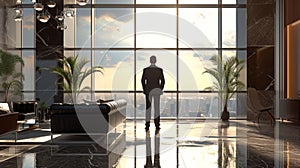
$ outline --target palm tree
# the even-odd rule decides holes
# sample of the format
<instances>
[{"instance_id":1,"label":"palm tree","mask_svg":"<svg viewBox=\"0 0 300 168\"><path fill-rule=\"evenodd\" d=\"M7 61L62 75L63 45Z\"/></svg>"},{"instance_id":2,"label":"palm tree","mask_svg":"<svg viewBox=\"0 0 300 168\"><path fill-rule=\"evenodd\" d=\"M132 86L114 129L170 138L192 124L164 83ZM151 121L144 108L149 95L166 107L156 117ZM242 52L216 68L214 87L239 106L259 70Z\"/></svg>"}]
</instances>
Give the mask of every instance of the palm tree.
<instances>
[{"instance_id":1,"label":"palm tree","mask_svg":"<svg viewBox=\"0 0 300 168\"><path fill-rule=\"evenodd\" d=\"M222 61L222 57L220 56L214 56L210 59L216 66L217 64L217 68L205 68L205 71L202 73L207 73L211 75L212 77L216 79L216 82L214 82L212 87L207 88L207 89L214 90L218 90L219 92L219 96L223 102L222 101L223 107L223 109L221 117L222 120L228 120L229 118L229 112L227 108L228 102L234 95L236 92L245 86L243 82L239 80L241 70L244 68L244 61L239 59L235 57L231 57L226 60L224 64Z\"/></svg>"},{"instance_id":2,"label":"palm tree","mask_svg":"<svg viewBox=\"0 0 300 168\"><path fill-rule=\"evenodd\" d=\"M82 84L85 79L90 75L94 73L99 72L103 74L103 68L100 66L96 66L89 69L84 69L84 67L89 61L85 59L78 59L78 55L74 56L76 57L64 57L63 59L59 59L59 61L64 66L60 67L53 67L52 66L51 71L59 75L63 80L63 82L58 84L66 91L70 93L69 94L72 99L73 103L77 102L78 95L83 91L88 90L91 88L87 86L82 88Z\"/></svg>"},{"instance_id":3,"label":"palm tree","mask_svg":"<svg viewBox=\"0 0 300 168\"><path fill-rule=\"evenodd\" d=\"M8 103L9 97L9 95L12 89L12 95L22 95L23 84L22 81L24 79L24 75L20 72L16 72L16 66L19 62L22 67L24 66L24 62L22 58L20 56L9 53L0 49L0 70L1 82L1 86L4 91L4 101Z\"/></svg>"}]
</instances>

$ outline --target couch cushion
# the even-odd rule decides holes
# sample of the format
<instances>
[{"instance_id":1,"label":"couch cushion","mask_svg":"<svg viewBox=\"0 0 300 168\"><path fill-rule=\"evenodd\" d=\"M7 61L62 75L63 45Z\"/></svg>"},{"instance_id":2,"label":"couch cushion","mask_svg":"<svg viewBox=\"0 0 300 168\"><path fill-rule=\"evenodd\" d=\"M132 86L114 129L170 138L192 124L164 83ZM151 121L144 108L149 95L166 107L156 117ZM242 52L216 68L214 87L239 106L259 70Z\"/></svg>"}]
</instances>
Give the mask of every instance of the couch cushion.
<instances>
[{"instance_id":1,"label":"couch cushion","mask_svg":"<svg viewBox=\"0 0 300 168\"><path fill-rule=\"evenodd\" d=\"M37 103L38 102L32 101L22 101L18 102L13 102L13 108L14 112L25 113L31 113L36 111Z\"/></svg>"},{"instance_id":2,"label":"couch cushion","mask_svg":"<svg viewBox=\"0 0 300 168\"><path fill-rule=\"evenodd\" d=\"M62 114L77 113L94 114L99 112L100 110L103 114L107 114L111 111L110 106L109 106L105 104L78 104L74 106L73 104L52 104L50 107L51 114Z\"/></svg>"},{"instance_id":3,"label":"couch cushion","mask_svg":"<svg viewBox=\"0 0 300 168\"><path fill-rule=\"evenodd\" d=\"M0 103L0 114L4 114L11 113L8 103Z\"/></svg>"},{"instance_id":4,"label":"couch cushion","mask_svg":"<svg viewBox=\"0 0 300 168\"><path fill-rule=\"evenodd\" d=\"M9 103L0 103L0 109L9 110L10 110L10 108L8 104Z\"/></svg>"}]
</instances>

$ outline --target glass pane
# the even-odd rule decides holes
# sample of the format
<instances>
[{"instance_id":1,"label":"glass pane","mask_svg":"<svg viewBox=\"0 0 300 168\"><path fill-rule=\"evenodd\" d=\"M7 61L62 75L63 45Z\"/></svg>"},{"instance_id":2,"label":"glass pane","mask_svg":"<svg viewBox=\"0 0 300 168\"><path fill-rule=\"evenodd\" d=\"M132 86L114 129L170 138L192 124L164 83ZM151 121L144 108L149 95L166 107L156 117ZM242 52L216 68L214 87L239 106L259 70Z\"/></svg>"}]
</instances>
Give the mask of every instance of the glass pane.
<instances>
[{"instance_id":1,"label":"glass pane","mask_svg":"<svg viewBox=\"0 0 300 168\"><path fill-rule=\"evenodd\" d=\"M1 26L5 27L10 28L5 30L6 32L6 37L10 37L8 38L6 38L6 44L8 48L22 48L22 22L18 22L14 21L14 18L16 14L15 10L12 8L6 8L6 16L3 16L3 19L5 19L5 22L2 23L6 23Z\"/></svg>"},{"instance_id":2,"label":"glass pane","mask_svg":"<svg viewBox=\"0 0 300 168\"><path fill-rule=\"evenodd\" d=\"M132 93L123 93L115 92L112 92L108 93L93 93L96 101L97 100L101 99L104 100L109 100L114 99L112 100L125 99L127 101L126 110L126 117L132 118L133 116L134 118L134 94Z\"/></svg>"},{"instance_id":3,"label":"glass pane","mask_svg":"<svg viewBox=\"0 0 300 168\"><path fill-rule=\"evenodd\" d=\"M76 52L75 55L78 55L78 61L82 61L85 60L89 62L82 68L81 72L87 71L86 70L91 68L92 64L91 59L91 51L87 50L80 50ZM85 78L85 79L82 83L80 89L86 88L88 88L84 90L90 90L92 89L92 85L91 81L92 77L93 74Z\"/></svg>"},{"instance_id":4,"label":"glass pane","mask_svg":"<svg viewBox=\"0 0 300 168\"><path fill-rule=\"evenodd\" d=\"M133 9L115 8L96 8L95 11L95 31L94 35L95 41L95 47L99 47L101 48L105 47L109 48L120 47L133 47L134 45L134 24Z\"/></svg>"},{"instance_id":5,"label":"glass pane","mask_svg":"<svg viewBox=\"0 0 300 168\"><path fill-rule=\"evenodd\" d=\"M136 3L139 4L176 4L176 0L136 0Z\"/></svg>"},{"instance_id":6,"label":"glass pane","mask_svg":"<svg viewBox=\"0 0 300 168\"><path fill-rule=\"evenodd\" d=\"M22 4L33 4L32 0L22 0Z\"/></svg>"},{"instance_id":7,"label":"glass pane","mask_svg":"<svg viewBox=\"0 0 300 168\"><path fill-rule=\"evenodd\" d=\"M134 56L132 51L95 51L94 62L94 66L102 66L104 69L103 75L99 73L95 75L95 89L98 90L110 90L114 91L119 90L133 90L134 86Z\"/></svg>"},{"instance_id":8,"label":"glass pane","mask_svg":"<svg viewBox=\"0 0 300 168\"><path fill-rule=\"evenodd\" d=\"M3 102L5 97L4 86L5 82L7 84L11 83L15 80L19 81L23 82L22 81L21 77L17 77L16 79L15 75L19 76L18 74L22 73L21 70L22 70L20 62L15 65L15 68L10 69L7 74L1 74L0 77L0 89L1 91L0 96L0 101L2 101ZM20 100L21 97L20 97L22 89L23 88L15 87L20 89L17 90L13 87L15 86L11 86L8 93L7 98L9 100L4 100L7 101ZM21 50L7 50L0 48L1 50L10 54L21 56ZM7 57L2 57L2 55L0 61L2 65L0 66L7 65L6 62L16 62L12 60L14 59L7 59ZM1 67L1 72L3 69L3 67ZM14 94L15 93L17 94Z\"/></svg>"},{"instance_id":9,"label":"glass pane","mask_svg":"<svg viewBox=\"0 0 300 168\"><path fill-rule=\"evenodd\" d=\"M134 94L132 93L122 93L112 92L111 95L112 95L112 99L116 100L121 99L125 99L127 101L126 110L126 117L130 117L129 116L133 117L134 109Z\"/></svg>"},{"instance_id":10,"label":"glass pane","mask_svg":"<svg viewBox=\"0 0 300 168\"><path fill-rule=\"evenodd\" d=\"M236 8L225 8L223 9L222 10L222 47L225 48L236 48L236 27Z\"/></svg>"},{"instance_id":11,"label":"glass pane","mask_svg":"<svg viewBox=\"0 0 300 168\"><path fill-rule=\"evenodd\" d=\"M76 4L76 1L74 0L64 0L64 5L75 4Z\"/></svg>"},{"instance_id":12,"label":"glass pane","mask_svg":"<svg viewBox=\"0 0 300 168\"><path fill-rule=\"evenodd\" d=\"M182 4L218 4L218 0L179 0L179 3Z\"/></svg>"},{"instance_id":13,"label":"glass pane","mask_svg":"<svg viewBox=\"0 0 300 168\"><path fill-rule=\"evenodd\" d=\"M243 93L237 93L236 95L237 105L236 109L237 107L236 114L237 116L235 117L242 118L246 118L247 116L247 92Z\"/></svg>"},{"instance_id":14,"label":"glass pane","mask_svg":"<svg viewBox=\"0 0 300 168\"><path fill-rule=\"evenodd\" d=\"M166 118L171 117L171 118L176 117L176 93L164 93L164 94L160 96L160 114L161 118L168 117ZM145 95L142 93L138 93L137 96L137 101L136 99L137 106L136 113L136 117L139 118L145 119L145 112L146 108ZM153 119L154 117L153 100L152 103L151 118Z\"/></svg>"},{"instance_id":15,"label":"glass pane","mask_svg":"<svg viewBox=\"0 0 300 168\"><path fill-rule=\"evenodd\" d=\"M236 4L237 2L237 0L222 0L222 3L225 4Z\"/></svg>"},{"instance_id":16,"label":"glass pane","mask_svg":"<svg viewBox=\"0 0 300 168\"><path fill-rule=\"evenodd\" d=\"M157 59L157 61L156 65L161 68L163 69L164 76L165 80L165 85L164 90L167 91L175 91L176 89L176 85L177 81L176 76L177 76L176 65L176 53L175 51L163 50L138 50L136 54L137 58L136 66L136 77L137 85L136 83L137 89L138 91L142 91L141 76L142 78L143 69L149 66L150 66L150 56L155 55Z\"/></svg>"},{"instance_id":17,"label":"glass pane","mask_svg":"<svg viewBox=\"0 0 300 168\"><path fill-rule=\"evenodd\" d=\"M227 108L230 114L230 117L237 117L237 98L235 93L232 98L228 101Z\"/></svg>"},{"instance_id":18,"label":"glass pane","mask_svg":"<svg viewBox=\"0 0 300 168\"><path fill-rule=\"evenodd\" d=\"M247 4L247 0L237 0L237 4Z\"/></svg>"},{"instance_id":19,"label":"glass pane","mask_svg":"<svg viewBox=\"0 0 300 168\"><path fill-rule=\"evenodd\" d=\"M145 120L145 112L146 108L145 95L142 93L137 93L136 98L136 106L137 104L136 111L136 117L138 118L142 118L143 120L143 124ZM153 115L154 114L150 115L153 116Z\"/></svg>"},{"instance_id":20,"label":"glass pane","mask_svg":"<svg viewBox=\"0 0 300 168\"><path fill-rule=\"evenodd\" d=\"M22 100L25 101L34 101L35 99L35 94L33 93L23 93L23 97Z\"/></svg>"},{"instance_id":21,"label":"glass pane","mask_svg":"<svg viewBox=\"0 0 300 168\"><path fill-rule=\"evenodd\" d=\"M63 94L64 98L64 103L72 103L72 99L69 93L65 93Z\"/></svg>"},{"instance_id":22,"label":"glass pane","mask_svg":"<svg viewBox=\"0 0 300 168\"><path fill-rule=\"evenodd\" d=\"M243 70L240 72L240 76L239 78L245 85L246 86L242 89L240 90L247 91L247 52L245 51L237 51L237 55L238 59L243 60L245 61Z\"/></svg>"},{"instance_id":23,"label":"glass pane","mask_svg":"<svg viewBox=\"0 0 300 168\"><path fill-rule=\"evenodd\" d=\"M64 30L64 46L68 48L75 48L75 40L76 36L75 32L76 28L75 21L75 17L65 17L64 22L64 23L67 27L68 28Z\"/></svg>"},{"instance_id":24,"label":"glass pane","mask_svg":"<svg viewBox=\"0 0 300 168\"><path fill-rule=\"evenodd\" d=\"M193 118L198 117L213 118L217 118L219 115L219 98L217 93L182 93L180 94L179 111L179 117L182 118Z\"/></svg>"},{"instance_id":25,"label":"glass pane","mask_svg":"<svg viewBox=\"0 0 300 168\"><path fill-rule=\"evenodd\" d=\"M237 39L236 37L237 43L237 47L244 48L248 47L247 46L247 9L245 8L237 8L236 25L236 33Z\"/></svg>"},{"instance_id":26,"label":"glass pane","mask_svg":"<svg viewBox=\"0 0 300 168\"><path fill-rule=\"evenodd\" d=\"M225 63L227 59L231 57L236 57L236 50L225 50L227 51L222 51L223 56L222 54L223 63L224 61Z\"/></svg>"},{"instance_id":27,"label":"glass pane","mask_svg":"<svg viewBox=\"0 0 300 168\"><path fill-rule=\"evenodd\" d=\"M65 50L64 53L65 58L66 57L75 56L77 51L75 50L71 50L71 51L69 50Z\"/></svg>"},{"instance_id":28,"label":"glass pane","mask_svg":"<svg viewBox=\"0 0 300 168\"><path fill-rule=\"evenodd\" d=\"M77 1L75 0L63 0L64 2L63 1L64 5L69 4L67 5L73 4L77 4L78 5ZM88 3L86 4L91 4L93 0L88 0ZM37 1L39 0L35 0Z\"/></svg>"},{"instance_id":29,"label":"glass pane","mask_svg":"<svg viewBox=\"0 0 300 168\"><path fill-rule=\"evenodd\" d=\"M93 0L95 1L94 4L133 4L134 0Z\"/></svg>"},{"instance_id":30,"label":"glass pane","mask_svg":"<svg viewBox=\"0 0 300 168\"><path fill-rule=\"evenodd\" d=\"M217 51L180 51L179 54L179 90L203 90L206 88L211 86L211 76L208 74L204 74L205 68L208 68L213 66L212 61L211 63L210 59L212 56L217 55Z\"/></svg>"},{"instance_id":31,"label":"glass pane","mask_svg":"<svg viewBox=\"0 0 300 168\"><path fill-rule=\"evenodd\" d=\"M230 116L233 117L245 117L245 112L242 111L246 111L246 106L245 95L242 93L239 94L235 94L228 102L228 109L230 112ZM246 55L246 51L241 51L237 52L233 50L231 51L223 51L223 63L225 63L228 58L233 57L237 57L241 60L244 60L245 62ZM240 76L239 80L241 80L245 85L245 87L240 90L244 91L242 90L246 91L247 89L246 82L247 74L246 76L247 71L246 66L246 61L244 64L245 68L240 72Z\"/></svg>"},{"instance_id":32,"label":"glass pane","mask_svg":"<svg viewBox=\"0 0 300 168\"><path fill-rule=\"evenodd\" d=\"M183 48L188 47L197 47L216 48L218 45L218 9L216 8L180 8L179 11L179 41L180 39L179 47Z\"/></svg>"},{"instance_id":33,"label":"glass pane","mask_svg":"<svg viewBox=\"0 0 300 168\"><path fill-rule=\"evenodd\" d=\"M35 60L34 51L32 50L24 50L23 52L23 56L24 66L22 70L23 72L24 78L23 85L24 83L23 90L26 91L34 91L35 89L35 75L34 77L35 71Z\"/></svg>"},{"instance_id":34,"label":"glass pane","mask_svg":"<svg viewBox=\"0 0 300 168\"><path fill-rule=\"evenodd\" d=\"M34 35L35 27L34 29L35 24L34 20L34 10L31 8L23 8L23 19L22 23L23 31L23 36L22 43L24 48L34 48L35 44L34 43Z\"/></svg>"},{"instance_id":35,"label":"glass pane","mask_svg":"<svg viewBox=\"0 0 300 168\"><path fill-rule=\"evenodd\" d=\"M79 61L87 60L88 62L81 70L81 72L91 68L92 63L91 62L91 51L87 50L77 50L73 51L64 51L64 56L69 57L73 57L78 55L77 63L81 62ZM87 76L82 83L78 85L80 88L81 93L79 95L77 100L79 100L78 103L81 103L83 99L84 100L91 100L91 93L88 91L91 91L92 87L92 83L91 78L92 80L92 75ZM65 99L63 100L66 102L71 102L70 96L67 92L64 96ZM81 89L86 88L83 90ZM89 93L86 93L87 92Z\"/></svg>"},{"instance_id":36,"label":"glass pane","mask_svg":"<svg viewBox=\"0 0 300 168\"><path fill-rule=\"evenodd\" d=\"M176 9L172 8L161 8L157 9L149 8L138 8L136 18L136 32L137 36L136 41L136 46L139 48L172 48L176 47Z\"/></svg>"},{"instance_id":37,"label":"glass pane","mask_svg":"<svg viewBox=\"0 0 300 168\"><path fill-rule=\"evenodd\" d=\"M79 48L87 48L91 47L91 9L87 8L76 8L76 30L75 28L76 34L76 47Z\"/></svg>"}]
</instances>

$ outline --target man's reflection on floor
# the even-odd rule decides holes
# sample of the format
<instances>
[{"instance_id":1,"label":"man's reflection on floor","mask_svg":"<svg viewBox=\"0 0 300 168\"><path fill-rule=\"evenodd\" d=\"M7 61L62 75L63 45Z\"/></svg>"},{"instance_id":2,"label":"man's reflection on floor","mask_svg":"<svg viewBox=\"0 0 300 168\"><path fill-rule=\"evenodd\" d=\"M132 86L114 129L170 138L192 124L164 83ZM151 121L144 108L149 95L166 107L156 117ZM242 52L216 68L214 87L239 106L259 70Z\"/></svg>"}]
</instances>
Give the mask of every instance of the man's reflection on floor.
<instances>
[{"instance_id":1,"label":"man's reflection on floor","mask_svg":"<svg viewBox=\"0 0 300 168\"><path fill-rule=\"evenodd\" d=\"M160 135L159 131L155 131L155 137L154 156L154 162L152 165L152 161L151 144L151 140L150 131L147 131L146 134L146 163L144 167L145 168L158 168L162 167L160 165Z\"/></svg>"}]
</instances>

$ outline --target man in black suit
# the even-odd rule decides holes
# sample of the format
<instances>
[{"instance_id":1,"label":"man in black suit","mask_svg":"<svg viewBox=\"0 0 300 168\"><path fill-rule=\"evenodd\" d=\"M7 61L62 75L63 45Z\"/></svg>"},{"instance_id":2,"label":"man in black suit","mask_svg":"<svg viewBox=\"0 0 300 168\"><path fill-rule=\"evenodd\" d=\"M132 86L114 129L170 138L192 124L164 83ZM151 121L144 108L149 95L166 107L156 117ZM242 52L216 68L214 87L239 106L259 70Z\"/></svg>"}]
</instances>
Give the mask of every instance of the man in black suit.
<instances>
[{"instance_id":1,"label":"man in black suit","mask_svg":"<svg viewBox=\"0 0 300 168\"><path fill-rule=\"evenodd\" d=\"M163 70L155 65L156 61L156 57L151 55L150 60L151 65L149 67L145 68L144 67L142 78L141 80L143 88L143 93L145 94L146 104L146 121L145 126L146 124L145 130L148 131L150 126L151 111L151 107L152 97L154 100L154 122L156 127L156 131L160 129L160 97L163 93L163 89L165 84L165 78L164 80Z\"/></svg>"}]
</instances>

